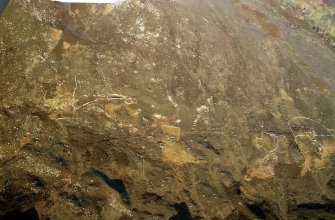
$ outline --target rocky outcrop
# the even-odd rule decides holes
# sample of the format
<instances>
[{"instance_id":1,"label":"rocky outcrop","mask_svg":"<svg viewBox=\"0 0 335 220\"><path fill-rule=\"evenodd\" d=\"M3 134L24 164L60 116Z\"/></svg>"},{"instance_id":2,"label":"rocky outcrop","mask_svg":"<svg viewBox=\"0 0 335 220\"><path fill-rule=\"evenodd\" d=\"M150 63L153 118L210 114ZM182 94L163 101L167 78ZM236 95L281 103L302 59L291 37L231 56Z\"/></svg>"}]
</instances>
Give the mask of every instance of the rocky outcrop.
<instances>
[{"instance_id":1,"label":"rocky outcrop","mask_svg":"<svg viewBox=\"0 0 335 220\"><path fill-rule=\"evenodd\" d=\"M209 0L145 0L121 1L113 5L63 4L40 0L32 1L11 0L0 21L0 215L5 219L21 218L30 219L334 219L335 190L334 186L335 148L334 132L335 116L335 55L333 47L312 30L311 24L302 19L296 19L294 10L283 1Z\"/></svg>"}]
</instances>

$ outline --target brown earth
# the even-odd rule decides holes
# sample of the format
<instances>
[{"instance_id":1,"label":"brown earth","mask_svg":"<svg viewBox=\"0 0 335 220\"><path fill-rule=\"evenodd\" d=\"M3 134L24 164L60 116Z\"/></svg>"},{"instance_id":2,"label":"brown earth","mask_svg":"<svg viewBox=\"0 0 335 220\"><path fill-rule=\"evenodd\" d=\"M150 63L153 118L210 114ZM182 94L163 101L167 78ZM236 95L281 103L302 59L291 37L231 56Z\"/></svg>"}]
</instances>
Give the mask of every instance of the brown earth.
<instances>
[{"instance_id":1,"label":"brown earth","mask_svg":"<svg viewBox=\"0 0 335 220\"><path fill-rule=\"evenodd\" d=\"M300 1L258 0L139 0L121 1L115 5L97 4L63 4L40 0L11 0L0 20L0 214L2 219L215 219L335 219L335 51L330 37L326 39L320 33L334 17L327 17L334 8L332 1L304 2L310 6L302 17ZM328 13L320 20L311 12L321 7Z\"/></svg>"}]
</instances>

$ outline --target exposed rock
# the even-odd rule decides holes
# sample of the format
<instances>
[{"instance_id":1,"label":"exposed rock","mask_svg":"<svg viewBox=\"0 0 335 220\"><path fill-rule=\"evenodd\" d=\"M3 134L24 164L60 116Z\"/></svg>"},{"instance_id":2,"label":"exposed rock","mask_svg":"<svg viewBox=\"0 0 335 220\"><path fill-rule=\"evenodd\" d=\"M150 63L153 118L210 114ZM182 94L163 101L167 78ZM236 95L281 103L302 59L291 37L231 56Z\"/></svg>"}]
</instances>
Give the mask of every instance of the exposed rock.
<instances>
[{"instance_id":1,"label":"exposed rock","mask_svg":"<svg viewBox=\"0 0 335 220\"><path fill-rule=\"evenodd\" d=\"M271 0L267 1L251 0L125 0L112 5L100 4L64 4L41 0L11 0L0 19L0 218L7 219L208 219L335 219L335 171L335 51L332 45L334 4L330 1Z\"/></svg>"}]
</instances>

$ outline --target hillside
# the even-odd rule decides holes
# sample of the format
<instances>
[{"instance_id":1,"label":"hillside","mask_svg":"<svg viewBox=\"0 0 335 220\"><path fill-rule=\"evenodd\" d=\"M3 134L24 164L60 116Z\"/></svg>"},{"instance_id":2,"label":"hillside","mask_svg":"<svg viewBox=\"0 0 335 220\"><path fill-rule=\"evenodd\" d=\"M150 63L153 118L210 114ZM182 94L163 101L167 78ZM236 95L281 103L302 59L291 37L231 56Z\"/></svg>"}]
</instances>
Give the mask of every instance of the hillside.
<instances>
[{"instance_id":1,"label":"hillside","mask_svg":"<svg viewBox=\"0 0 335 220\"><path fill-rule=\"evenodd\" d=\"M64 4L41 0L11 0L0 19L0 215L5 219L30 218L37 219L220 219L335 219L335 56L334 3L330 0L307 1L293 0L126 0L113 4Z\"/></svg>"}]
</instances>

